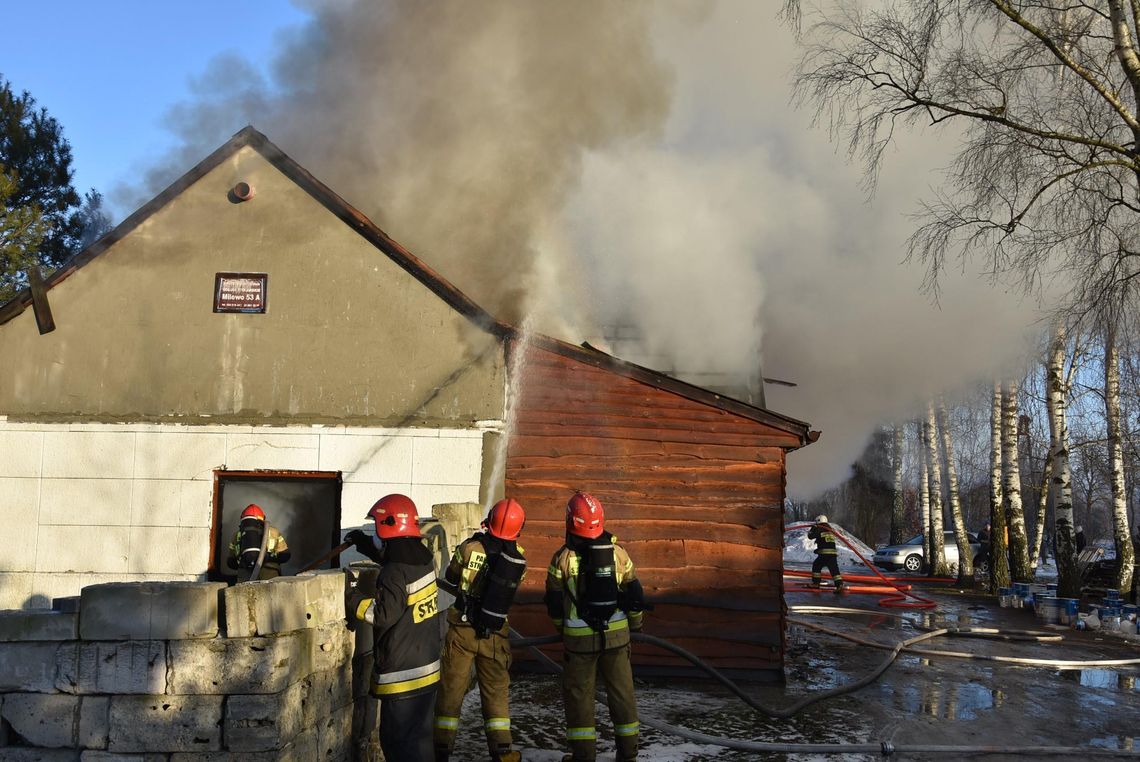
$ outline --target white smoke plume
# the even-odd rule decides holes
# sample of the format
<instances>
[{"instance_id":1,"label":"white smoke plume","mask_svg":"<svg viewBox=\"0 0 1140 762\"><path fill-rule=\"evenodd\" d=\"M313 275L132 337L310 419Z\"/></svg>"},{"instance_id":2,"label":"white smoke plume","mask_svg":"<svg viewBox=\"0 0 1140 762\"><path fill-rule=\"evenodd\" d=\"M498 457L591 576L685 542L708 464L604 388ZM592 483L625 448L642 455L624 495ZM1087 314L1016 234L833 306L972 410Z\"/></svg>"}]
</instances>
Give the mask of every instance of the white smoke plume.
<instances>
[{"instance_id":1,"label":"white smoke plume","mask_svg":"<svg viewBox=\"0 0 1140 762\"><path fill-rule=\"evenodd\" d=\"M445 2L342 0L310 4L314 21L285 39L267 83L239 60L218 60L198 83L196 100L171 112L171 123L185 148L155 172L155 183L182 170L250 122L464 291L502 318L516 322L533 311L539 328L577 343L613 321L635 320L652 348L680 368L708 367L746 381L758 371L800 384L792 389L768 387L768 407L811 422L824 437L789 461L789 490L803 497L841 480L876 423L910 417L930 394L962 387L1018 363L1036 326L1034 309L968 271L948 278L940 309L918 291L923 273L902 262L917 200L936 182L938 135L909 138L888 158L876 196L868 202L858 174L805 114L791 108L790 74L796 56L791 32L775 19L775 4L735 0L713 4L676 2Z\"/></svg>"}]
</instances>

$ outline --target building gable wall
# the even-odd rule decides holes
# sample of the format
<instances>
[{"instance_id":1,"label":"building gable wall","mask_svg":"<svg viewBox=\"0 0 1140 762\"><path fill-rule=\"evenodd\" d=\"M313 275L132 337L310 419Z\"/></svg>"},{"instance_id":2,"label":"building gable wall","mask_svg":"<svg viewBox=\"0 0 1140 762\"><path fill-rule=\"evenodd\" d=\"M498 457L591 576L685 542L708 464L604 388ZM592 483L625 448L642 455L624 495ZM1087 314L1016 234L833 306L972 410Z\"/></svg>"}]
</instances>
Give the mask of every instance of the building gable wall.
<instances>
[{"instance_id":1,"label":"building gable wall","mask_svg":"<svg viewBox=\"0 0 1140 762\"><path fill-rule=\"evenodd\" d=\"M0 355L11 370L0 376L0 414L15 420L157 421L296 424L321 422L354 425L465 425L502 416L504 370L499 339L479 329L340 220L250 147L243 147L215 167L96 258L55 285L48 293L58 329L40 337L30 309L0 327ZM267 314L214 314L212 298L216 272L268 272ZM255 198L234 204L227 192L240 180L255 186Z\"/></svg>"}]
</instances>

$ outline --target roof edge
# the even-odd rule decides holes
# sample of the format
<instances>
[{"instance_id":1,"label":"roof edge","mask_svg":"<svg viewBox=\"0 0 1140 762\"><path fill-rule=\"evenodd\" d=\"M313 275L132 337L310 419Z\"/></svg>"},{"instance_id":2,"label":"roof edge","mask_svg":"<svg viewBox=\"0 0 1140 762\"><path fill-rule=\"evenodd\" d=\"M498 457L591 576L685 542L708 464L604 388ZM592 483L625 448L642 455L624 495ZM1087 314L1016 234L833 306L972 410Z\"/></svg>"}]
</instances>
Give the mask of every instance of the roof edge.
<instances>
[{"instance_id":1,"label":"roof edge","mask_svg":"<svg viewBox=\"0 0 1140 762\"><path fill-rule=\"evenodd\" d=\"M677 395L775 428L796 437L800 443L797 447L803 447L816 441L821 433L810 429L809 423L723 395L646 367L624 360L591 347L578 346L543 334L531 334L524 337L522 331L512 326L510 330L510 338L520 342L525 341L555 353Z\"/></svg>"}]
</instances>

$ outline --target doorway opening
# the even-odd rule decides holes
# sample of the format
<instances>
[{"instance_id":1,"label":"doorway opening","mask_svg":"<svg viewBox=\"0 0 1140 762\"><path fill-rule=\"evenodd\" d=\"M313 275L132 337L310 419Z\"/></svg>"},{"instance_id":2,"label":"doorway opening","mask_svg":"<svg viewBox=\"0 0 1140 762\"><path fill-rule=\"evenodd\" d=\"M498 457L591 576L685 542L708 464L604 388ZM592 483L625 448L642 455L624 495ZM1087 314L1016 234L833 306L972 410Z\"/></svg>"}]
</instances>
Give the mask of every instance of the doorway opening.
<instances>
[{"instance_id":1,"label":"doorway opening","mask_svg":"<svg viewBox=\"0 0 1140 762\"><path fill-rule=\"evenodd\" d=\"M340 542L342 477L340 472L280 471L239 471L215 470L214 475L214 494L210 562L207 578L213 581L234 581L238 572L227 565L228 547L238 528L241 513L252 502L265 511L268 522L282 533L291 552L290 560L281 566L282 575L292 575L317 560ZM340 558L335 556L318 568L338 568Z\"/></svg>"}]
</instances>

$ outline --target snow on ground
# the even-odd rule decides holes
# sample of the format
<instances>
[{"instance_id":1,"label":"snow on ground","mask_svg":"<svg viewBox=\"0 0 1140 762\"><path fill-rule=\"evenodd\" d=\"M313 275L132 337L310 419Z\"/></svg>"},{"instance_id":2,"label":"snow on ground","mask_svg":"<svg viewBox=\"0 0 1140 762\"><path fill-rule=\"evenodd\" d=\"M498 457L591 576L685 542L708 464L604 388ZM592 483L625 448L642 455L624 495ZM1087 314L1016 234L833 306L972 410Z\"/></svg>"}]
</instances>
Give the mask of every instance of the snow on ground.
<instances>
[{"instance_id":1,"label":"snow on ground","mask_svg":"<svg viewBox=\"0 0 1140 762\"><path fill-rule=\"evenodd\" d=\"M783 557L785 563L813 563L816 558L814 540L808 539L808 532L813 524L812 522L798 522L787 525L784 535L784 550ZM834 531L853 545L864 558L871 561L875 551L833 522L830 526ZM864 563L859 559L851 549L839 541L837 543L839 564L841 568L865 567Z\"/></svg>"}]
</instances>

